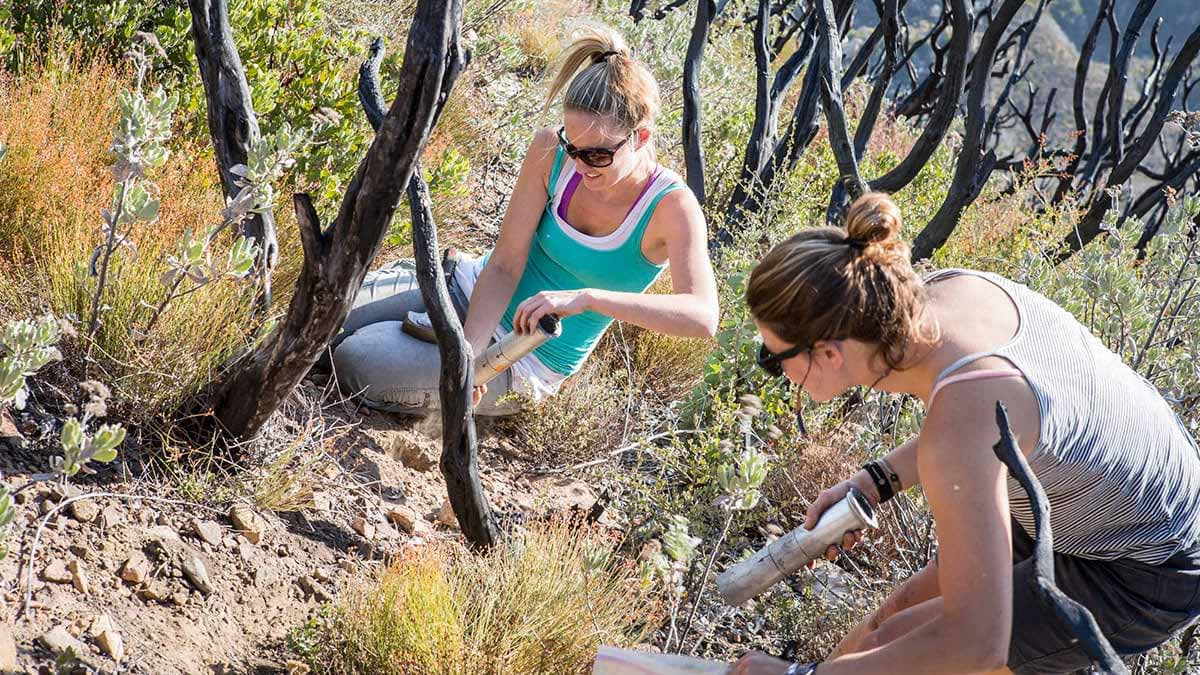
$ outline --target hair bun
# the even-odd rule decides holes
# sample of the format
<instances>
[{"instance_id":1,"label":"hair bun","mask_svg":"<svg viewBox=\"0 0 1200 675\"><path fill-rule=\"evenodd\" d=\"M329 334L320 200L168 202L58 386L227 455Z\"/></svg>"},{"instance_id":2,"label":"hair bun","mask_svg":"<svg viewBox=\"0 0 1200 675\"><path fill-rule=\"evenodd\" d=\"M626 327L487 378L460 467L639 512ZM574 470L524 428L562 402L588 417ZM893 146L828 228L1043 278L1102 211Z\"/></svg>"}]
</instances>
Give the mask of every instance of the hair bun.
<instances>
[{"instance_id":1,"label":"hair bun","mask_svg":"<svg viewBox=\"0 0 1200 675\"><path fill-rule=\"evenodd\" d=\"M845 228L849 239L871 244L880 244L885 245L898 240L902 222L900 210L890 196L881 192L868 192L856 199L851 205L846 216Z\"/></svg>"}]
</instances>

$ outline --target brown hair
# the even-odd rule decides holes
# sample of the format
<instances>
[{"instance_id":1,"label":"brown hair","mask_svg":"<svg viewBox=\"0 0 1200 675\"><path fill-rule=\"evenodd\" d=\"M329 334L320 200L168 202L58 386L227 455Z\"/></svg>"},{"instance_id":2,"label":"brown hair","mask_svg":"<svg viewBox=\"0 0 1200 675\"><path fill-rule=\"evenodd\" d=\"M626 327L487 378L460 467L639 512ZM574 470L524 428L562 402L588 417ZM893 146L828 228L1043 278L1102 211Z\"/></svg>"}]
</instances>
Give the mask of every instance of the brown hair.
<instances>
[{"instance_id":1,"label":"brown hair","mask_svg":"<svg viewBox=\"0 0 1200 675\"><path fill-rule=\"evenodd\" d=\"M565 110L579 110L609 117L630 131L649 125L660 109L659 87L648 68L633 58L631 51L619 34L604 26L587 26L563 53L559 72L551 84L544 106L549 107L564 89L563 105Z\"/></svg>"},{"instance_id":2,"label":"brown hair","mask_svg":"<svg viewBox=\"0 0 1200 675\"><path fill-rule=\"evenodd\" d=\"M845 227L822 226L805 230L776 246L751 272L745 298L753 316L789 344L810 346L821 340L854 339L879 345L878 354L890 368L900 370L910 346L936 341L936 328L922 327L926 301L925 286L911 264L909 246L898 238L902 214L891 198L883 193L873 192L862 195L849 207Z\"/></svg>"}]
</instances>

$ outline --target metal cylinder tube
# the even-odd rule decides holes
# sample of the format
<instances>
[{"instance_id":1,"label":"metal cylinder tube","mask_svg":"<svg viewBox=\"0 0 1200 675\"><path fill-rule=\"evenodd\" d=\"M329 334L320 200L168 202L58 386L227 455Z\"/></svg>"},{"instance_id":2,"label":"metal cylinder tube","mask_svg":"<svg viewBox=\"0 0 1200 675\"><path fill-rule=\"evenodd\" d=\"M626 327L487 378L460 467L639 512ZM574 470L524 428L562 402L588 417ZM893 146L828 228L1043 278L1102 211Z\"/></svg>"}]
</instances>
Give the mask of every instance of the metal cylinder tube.
<instances>
[{"instance_id":1,"label":"metal cylinder tube","mask_svg":"<svg viewBox=\"0 0 1200 675\"><path fill-rule=\"evenodd\" d=\"M545 315L539 319L537 329L533 333L519 334L515 330L509 333L501 340L493 344L480 356L476 359L475 368L474 385L486 384L510 367L517 361L550 339L561 335L561 321L554 315Z\"/></svg>"},{"instance_id":2,"label":"metal cylinder tube","mask_svg":"<svg viewBox=\"0 0 1200 675\"><path fill-rule=\"evenodd\" d=\"M811 561L823 556L828 547L840 543L846 532L878 527L873 508L860 491L851 488L845 497L826 510L812 531L799 526L761 549L748 559L732 567L717 577L716 582L720 593L727 605L736 606L759 594Z\"/></svg>"}]
</instances>

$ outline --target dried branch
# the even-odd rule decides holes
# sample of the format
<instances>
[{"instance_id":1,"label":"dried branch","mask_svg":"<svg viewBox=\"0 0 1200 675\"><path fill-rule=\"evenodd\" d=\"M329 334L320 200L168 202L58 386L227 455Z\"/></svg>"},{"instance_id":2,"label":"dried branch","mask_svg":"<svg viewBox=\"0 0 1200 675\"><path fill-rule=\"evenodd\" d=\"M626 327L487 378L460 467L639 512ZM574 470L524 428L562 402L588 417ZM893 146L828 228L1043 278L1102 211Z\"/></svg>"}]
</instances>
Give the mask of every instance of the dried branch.
<instances>
[{"instance_id":1,"label":"dried branch","mask_svg":"<svg viewBox=\"0 0 1200 675\"><path fill-rule=\"evenodd\" d=\"M838 32L831 0L818 0L817 15L820 22L821 70L820 82L822 102L825 112L831 145L839 170L839 183L843 184L852 201L867 191L867 184L862 178L854 148L850 138L845 113L839 70L842 59L841 40ZM833 221L840 210L841 199L831 200L828 218Z\"/></svg>"},{"instance_id":2,"label":"dried branch","mask_svg":"<svg viewBox=\"0 0 1200 675\"><path fill-rule=\"evenodd\" d=\"M973 17L966 0L951 0L947 20L952 27L952 34L947 49L947 57L938 100L922 133L907 154L896 167L869 183L871 189L892 193L899 191L912 182L936 152L955 117L965 80L967 59L971 44Z\"/></svg>"},{"instance_id":3,"label":"dried branch","mask_svg":"<svg viewBox=\"0 0 1200 675\"><path fill-rule=\"evenodd\" d=\"M1098 185L1094 192L1095 196L1089 208L1074 231L1064 239L1062 251L1055 257L1058 262L1064 261L1100 234L1104 215L1111 208L1113 199L1106 187L1123 185L1132 175L1154 145L1160 134L1175 100L1177 91L1200 50L1200 25L1190 35L1172 63L1165 76L1154 111L1141 135L1110 173L1103 185Z\"/></svg>"},{"instance_id":4,"label":"dried branch","mask_svg":"<svg viewBox=\"0 0 1200 675\"><path fill-rule=\"evenodd\" d=\"M706 196L705 168L701 133L700 70L710 29L717 16L716 0L696 0L696 13L684 63L683 86L683 121L682 134L687 184L701 204L705 204Z\"/></svg>"},{"instance_id":5,"label":"dried branch","mask_svg":"<svg viewBox=\"0 0 1200 675\"><path fill-rule=\"evenodd\" d=\"M993 447L994 452L1028 496L1035 523L1035 546L1031 557L1034 570L1035 595L1058 617L1078 640L1085 651L1104 673L1124 674L1128 671L1104 636L1088 609L1066 595L1056 587L1053 552L1053 537L1050 521L1050 504L1043 489L1014 440L1005 407L1000 401L996 403L996 420L1000 433L1000 439Z\"/></svg>"},{"instance_id":6,"label":"dried branch","mask_svg":"<svg viewBox=\"0 0 1200 675\"><path fill-rule=\"evenodd\" d=\"M1004 0L990 22L982 37L974 58L976 66L971 75L970 88L968 92L966 128L953 179L945 199L937 212L915 240L913 248L913 260L926 259L947 240L957 225L962 212L978 195L991 172L996 160L995 151L982 152L985 126L985 97L990 76L990 68L986 66L992 62L1003 34L1022 5L1023 0Z\"/></svg>"},{"instance_id":7,"label":"dried branch","mask_svg":"<svg viewBox=\"0 0 1200 675\"><path fill-rule=\"evenodd\" d=\"M244 70L234 42L229 20L227 0L189 0L194 45L208 108L207 119L223 190L227 199L232 201L239 193L238 176L232 171L235 166L247 164L249 150L261 136ZM260 257L256 264L263 289L259 307L264 310L271 304L270 274L278 262L278 245L273 211L265 209L239 225L239 232L259 245Z\"/></svg>"}]
</instances>

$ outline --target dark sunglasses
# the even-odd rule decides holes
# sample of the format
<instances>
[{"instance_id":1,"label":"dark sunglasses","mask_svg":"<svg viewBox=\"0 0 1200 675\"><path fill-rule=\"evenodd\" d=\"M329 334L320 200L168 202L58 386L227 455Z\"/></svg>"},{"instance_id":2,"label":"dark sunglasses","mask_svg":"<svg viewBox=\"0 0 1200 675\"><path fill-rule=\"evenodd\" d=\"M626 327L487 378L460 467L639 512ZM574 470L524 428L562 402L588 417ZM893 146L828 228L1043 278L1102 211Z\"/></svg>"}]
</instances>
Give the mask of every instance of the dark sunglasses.
<instances>
[{"instance_id":1,"label":"dark sunglasses","mask_svg":"<svg viewBox=\"0 0 1200 675\"><path fill-rule=\"evenodd\" d=\"M800 354L809 351L810 347L803 345L797 345L777 354L770 352L764 344L760 344L760 346L756 360L757 365L770 375L774 377L781 377L784 375L783 368L783 362Z\"/></svg>"},{"instance_id":2,"label":"dark sunglasses","mask_svg":"<svg viewBox=\"0 0 1200 675\"><path fill-rule=\"evenodd\" d=\"M798 388L797 397L802 391L812 367L811 348L803 345L797 345L777 354L771 352L761 343L756 360L757 365L770 375L777 378L784 376L782 363L786 360L805 352L810 354L809 364L803 379ZM802 414L802 409L798 406L795 412L795 417L800 437L807 437L807 430Z\"/></svg>"},{"instance_id":3,"label":"dark sunglasses","mask_svg":"<svg viewBox=\"0 0 1200 675\"><path fill-rule=\"evenodd\" d=\"M584 148L578 148L569 142L565 136L565 127L561 127L558 131L558 139L567 155L573 159L577 159L589 166L596 168L603 168L611 165L616 152L629 141L631 136L627 137L615 146L611 148L598 147Z\"/></svg>"}]
</instances>

